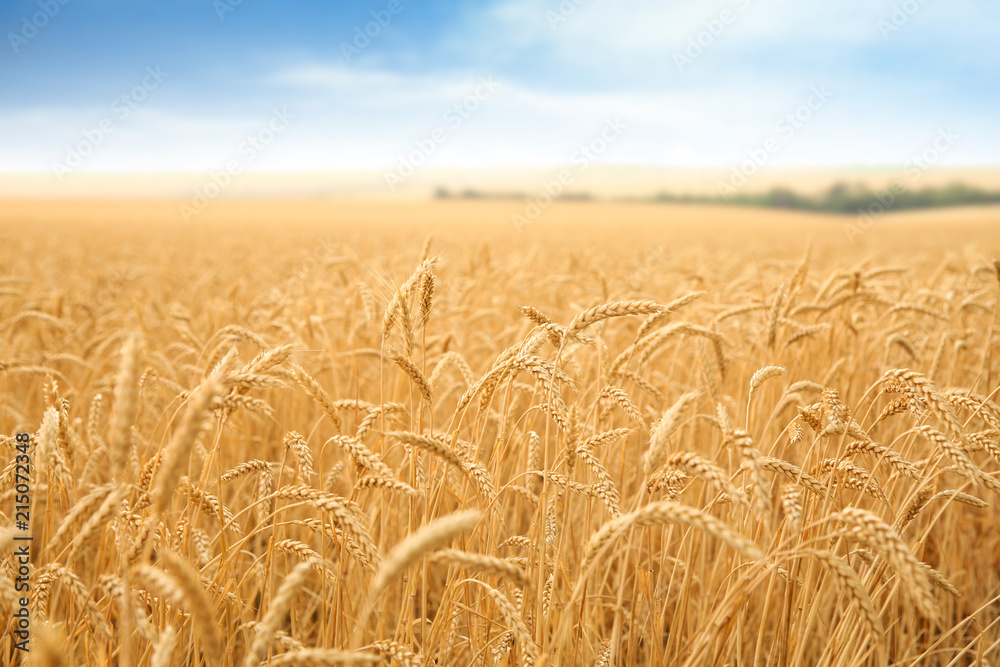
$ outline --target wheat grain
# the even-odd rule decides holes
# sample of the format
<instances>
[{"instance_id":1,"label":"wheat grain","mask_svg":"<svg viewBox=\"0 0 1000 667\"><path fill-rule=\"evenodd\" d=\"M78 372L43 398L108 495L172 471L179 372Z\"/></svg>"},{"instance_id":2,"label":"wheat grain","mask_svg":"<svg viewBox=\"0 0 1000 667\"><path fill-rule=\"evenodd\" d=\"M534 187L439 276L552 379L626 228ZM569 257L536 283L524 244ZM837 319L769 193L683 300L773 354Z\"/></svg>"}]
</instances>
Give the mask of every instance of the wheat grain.
<instances>
[{"instance_id":1,"label":"wheat grain","mask_svg":"<svg viewBox=\"0 0 1000 667\"><path fill-rule=\"evenodd\" d=\"M680 452L670 456L664 461L663 466L683 471L691 475L704 479L713 483L737 502L745 506L749 504L746 494L741 490L737 489L727 477L719 466L691 452Z\"/></svg>"},{"instance_id":2,"label":"wheat grain","mask_svg":"<svg viewBox=\"0 0 1000 667\"><path fill-rule=\"evenodd\" d=\"M618 301L600 305L589 309L577 315L570 323L567 328L567 336L571 336L581 330L606 319L627 316L653 314L663 312L665 307L653 301Z\"/></svg>"},{"instance_id":3,"label":"wheat grain","mask_svg":"<svg viewBox=\"0 0 1000 667\"><path fill-rule=\"evenodd\" d=\"M612 385L608 385L602 389L598 398L610 398L612 402L616 404L631 418L641 425L645 423L637 406L634 404L625 391Z\"/></svg>"},{"instance_id":4,"label":"wheat grain","mask_svg":"<svg viewBox=\"0 0 1000 667\"><path fill-rule=\"evenodd\" d=\"M777 327L779 320L785 301L788 296L788 287L783 283L775 295L771 308L771 313L769 321L766 346L770 348L774 346L776 339Z\"/></svg>"},{"instance_id":5,"label":"wheat grain","mask_svg":"<svg viewBox=\"0 0 1000 667\"><path fill-rule=\"evenodd\" d=\"M417 366L409 359L399 353L391 347L388 350L389 355L392 360L412 381L419 391L423 399L428 403L432 401L432 390L429 382Z\"/></svg>"},{"instance_id":6,"label":"wheat grain","mask_svg":"<svg viewBox=\"0 0 1000 667\"><path fill-rule=\"evenodd\" d=\"M670 436L680 427L680 421L683 414L701 395L696 392L690 392L681 396L652 429L650 436L649 448L643 458L643 465L644 473L648 476L662 467L664 458L668 449Z\"/></svg>"},{"instance_id":7,"label":"wheat grain","mask_svg":"<svg viewBox=\"0 0 1000 667\"><path fill-rule=\"evenodd\" d=\"M128 459L131 445L129 430L135 420L138 407L135 399L138 392L138 368L141 340L139 334L134 332L128 338L122 349L120 369L115 382L113 410L109 422L109 444L111 460L110 472L113 478L121 474Z\"/></svg>"},{"instance_id":8,"label":"wheat grain","mask_svg":"<svg viewBox=\"0 0 1000 667\"><path fill-rule=\"evenodd\" d=\"M734 532L717 519L699 510L671 501L660 501L648 505L631 513L615 518L604 524L588 541L584 554L581 570L586 571L588 566L606 549L610 542L632 527L657 525L670 522L693 527L724 542L748 559L757 561L764 557L762 552L749 540Z\"/></svg>"},{"instance_id":9,"label":"wheat grain","mask_svg":"<svg viewBox=\"0 0 1000 667\"><path fill-rule=\"evenodd\" d=\"M937 616L938 610L931 593L932 584L929 575L896 532L875 515L863 509L852 507L848 507L830 516L831 519L844 522L851 528L847 534L855 535L884 556L889 563L899 575L905 589L924 615L932 618Z\"/></svg>"},{"instance_id":10,"label":"wheat grain","mask_svg":"<svg viewBox=\"0 0 1000 667\"><path fill-rule=\"evenodd\" d=\"M158 556L163 560L179 587L182 598L187 602L193 616L197 622L207 659L212 662L218 663L222 657L223 645L211 604L205 591L198 573L188 561L170 551L161 551Z\"/></svg>"},{"instance_id":11,"label":"wheat grain","mask_svg":"<svg viewBox=\"0 0 1000 667\"><path fill-rule=\"evenodd\" d=\"M284 617L287 613L293 599L306 580L308 573L314 567L310 561L297 564L286 577L272 597L266 613L256 630L253 642L243 663L244 667L253 667L265 658L274 634L278 629Z\"/></svg>"},{"instance_id":12,"label":"wheat grain","mask_svg":"<svg viewBox=\"0 0 1000 667\"><path fill-rule=\"evenodd\" d=\"M810 555L818 560L841 581L851 598L858 607L861 617L865 624L872 643L879 647L883 634L882 625L878 614L866 589L856 573L847 562L826 551L814 550L807 550L801 553Z\"/></svg>"},{"instance_id":13,"label":"wheat grain","mask_svg":"<svg viewBox=\"0 0 1000 667\"><path fill-rule=\"evenodd\" d=\"M750 392L751 394L769 379L785 374L785 370L783 367L775 366L767 366L756 371L751 378L750 387Z\"/></svg>"},{"instance_id":14,"label":"wheat grain","mask_svg":"<svg viewBox=\"0 0 1000 667\"><path fill-rule=\"evenodd\" d=\"M508 624L516 639L517 644L524 655L521 664L530 665L536 664L537 658L537 648L528 631L527 627L509 600L498 590L478 580L470 579L469 582L477 584L486 590L487 594L496 606L503 620Z\"/></svg>"},{"instance_id":15,"label":"wheat grain","mask_svg":"<svg viewBox=\"0 0 1000 667\"><path fill-rule=\"evenodd\" d=\"M299 366L293 364L291 368L294 378L307 394L320 406L331 421L336 429L340 430L342 423L336 405L319 383Z\"/></svg>"},{"instance_id":16,"label":"wheat grain","mask_svg":"<svg viewBox=\"0 0 1000 667\"><path fill-rule=\"evenodd\" d=\"M407 537L390 551L372 582L371 589L373 594L382 590L397 576L404 570L425 554L449 542L458 535L474 528L481 517L480 513L473 509L449 515L432 521Z\"/></svg>"},{"instance_id":17,"label":"wheat grain","mask_svg":"<svg viewBox=\"0 0 1000 667\"><path fill-rule=\"evenodd\" d=\"M482 554L478 554L452 549L438 550L429 556L431 560L438 561L463 569L480 572L510 579L514 583L519 586L524 587L529 585L529 577L523 569L502 559Z\"/></svg>"},{"instance_id":18,"label":"wheat grain","mask_svg":"<svg viewBox=\"0 0 1000 667\"><path fill-rule=\"evenodd\" d=\"M161 512L165 509L173 492L171 485L175 484L179 473L191 448L205 427L204 420L212 402L223 390L218 371L197 388L192 394L180 425L164 451L156 477L156 485L153 490L154 503L157 510Z\"/></svg>"},{"instance_id":19,"label":"wheat grain","mask_svg":"<svg viewBox=\"0 0 1000 667\"><path fill-rule=\"evenodd\" d=\"M150 667L168 667L172 664L171 659L176 648L178 639L176 631L170 624L160 632L150 660Z\"/></svg>"},{"instance_id":20,"label":"wheat grain","mask_svg":"<svg viewBox=\"0 0 1000 667\"><path fill-rule=\"evenodd\" d=\"M351 553L367 568L375 567L379 560L378 551L367 529L348 501L335 495L303 486L281 487L275 493L277 498L305 501L325 512L332 518L336 527L343 531L346 543L356 545L356 549L351 549Z\"/></svg>"},{"instance_id":21,"label":"wheat grain","mask_svg":"<svg viewBox=\"0 0 1000 667\"><path fill-rule=\"evenodd\" d=\"M310 485L315 475L315 470L313 464L312 452L302 435L295 431L290 431L285 436L283 440L283 445L285 449L291 451L296 464L296 472L298 479L308 485Z\"/></svg>"}]
</instances>

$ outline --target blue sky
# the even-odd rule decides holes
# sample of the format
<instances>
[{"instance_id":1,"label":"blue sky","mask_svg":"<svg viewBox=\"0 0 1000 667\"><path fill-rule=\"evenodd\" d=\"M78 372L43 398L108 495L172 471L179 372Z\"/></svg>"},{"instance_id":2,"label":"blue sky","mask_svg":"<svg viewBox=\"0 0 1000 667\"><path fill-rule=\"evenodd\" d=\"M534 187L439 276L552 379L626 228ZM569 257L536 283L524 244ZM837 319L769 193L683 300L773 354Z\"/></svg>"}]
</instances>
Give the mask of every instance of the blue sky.
<instances>
[{"instance_id":1,"label":"blue sky","mask_svg":"<svg viewBox=\"0 0 1000 667\"><path fill-rule=\"evenodd\" d=\"M83 171L192 171L216 169L234 159L248 170L394 169L423 145L426 165L444 168L551 166L568 163L579 146L597 137L610 118L627 127L597 160L610 165L714 166L736 164L768 147L768 165L898 166L932 146L939 129L950 127L958 139L938 160L944 166L1000 164L1000 50L995 45L1000 6L995 0L842 0L834 4L793 0L496 0L492 1L384 0L351 2L224 0L5 0L0 5L0 171L52 171L62 164ZM290 119L273 137L266 132L276 113ZM249 136L268 139L257 151L240 151ZM369 43L353 40L368 27Z\"/></svg>"}]
</instances>

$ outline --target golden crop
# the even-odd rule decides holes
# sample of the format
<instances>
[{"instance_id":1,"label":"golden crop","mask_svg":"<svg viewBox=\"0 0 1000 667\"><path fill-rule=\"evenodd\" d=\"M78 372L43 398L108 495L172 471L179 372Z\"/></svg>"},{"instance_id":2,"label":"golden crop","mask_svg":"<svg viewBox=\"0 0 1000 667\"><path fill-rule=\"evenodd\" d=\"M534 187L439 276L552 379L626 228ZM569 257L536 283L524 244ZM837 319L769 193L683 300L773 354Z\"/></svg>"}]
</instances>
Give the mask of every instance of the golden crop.
<instances>
[{"instance_id":1,"label":"golden crop","mask_svg":"<svg viewBox=\"0 0 1000 667\"><path fill-rule=\"evenodd\" d=\"M412 224L372 222L349 205L340 219L241 224L240 215L199 225L41 221L28 226L9 213L0 231L0 520L0 661L14 661L14 523L16 432L32 435L31 656L42 665L308 665L377 662L405 665L952 665L1000 663L1000 319L1000 247L987 226L889 223L850 245L835 218L670 208L563 204L519 234L486 204L423 209Z\"/></svg>"}]
</instances>

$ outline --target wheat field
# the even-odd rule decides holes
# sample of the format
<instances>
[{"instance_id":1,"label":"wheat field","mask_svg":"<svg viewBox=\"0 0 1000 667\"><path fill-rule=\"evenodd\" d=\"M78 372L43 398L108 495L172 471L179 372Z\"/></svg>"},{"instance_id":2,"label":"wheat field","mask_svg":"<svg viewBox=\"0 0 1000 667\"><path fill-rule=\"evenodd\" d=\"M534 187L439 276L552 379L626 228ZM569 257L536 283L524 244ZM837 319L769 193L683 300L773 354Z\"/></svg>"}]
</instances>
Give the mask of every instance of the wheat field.
<instances>
[{"instance_id":1,"label":"wheat field","mask_svg":"<svg viewBox=\"0 0 1000 667\"><path fill-rule=\"evenodd\" d=\"M0 229L0 453L0 662L17 665L15 541L17 433L31 434L30 665L222 666L363 664L426 665L994 665L1000 663L1000 253L995 212L931 213L887 219L850 242L839 219L769 212L577 203L554 205L536 225L519 232L505 222L511 205L486 202L368 207L351 203L310 213L272 203L221 204L195 226L176 223L146 207L7 206Z\"/></svg>"}]
</instances>

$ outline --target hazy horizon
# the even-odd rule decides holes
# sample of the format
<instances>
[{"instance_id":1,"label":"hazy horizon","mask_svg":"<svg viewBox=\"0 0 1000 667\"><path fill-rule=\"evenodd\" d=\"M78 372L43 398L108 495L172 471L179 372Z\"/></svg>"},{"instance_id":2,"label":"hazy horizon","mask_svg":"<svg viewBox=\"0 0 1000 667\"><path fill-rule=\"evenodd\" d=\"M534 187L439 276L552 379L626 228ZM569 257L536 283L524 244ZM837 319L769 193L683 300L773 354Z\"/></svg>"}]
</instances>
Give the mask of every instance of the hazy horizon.
<instances>
[{"instance_id":1,"label":"hazy horizon","mask_svg":"<svg viewBox=\"0 0 1000 667\"><path fill-rule=\"evenodd\" d=\"M568 172L573 180L564 188L567 194L584 194L600 199L655 197L662 194L704 196L716 195L740 171L731 167L688 169L677 167L612 166L600 165L580 171L568 165L526 168L432 169L419 170L394 190L386 186L386 171L358 170L249 172L228 176L223 169L209 171L76 173L61 179L48 172L0 173L0 198L89 198L140 197L187 199L208 187L216 198L311 198L418 199L433 198L441 188L456 196L470 191L490 195L535 195L562 172ZM1000 167L940 167L909 173L899 166L865 167L765 168L751 174L739 189L742 194L760 193L783 187L808 195L824 192L836 184L856 185L878 190L900 181L913 190L947 187L956 183L991 192L1000 191ZM216 184L225 184L216 193Z\"/></svg>"}]
</instances>

